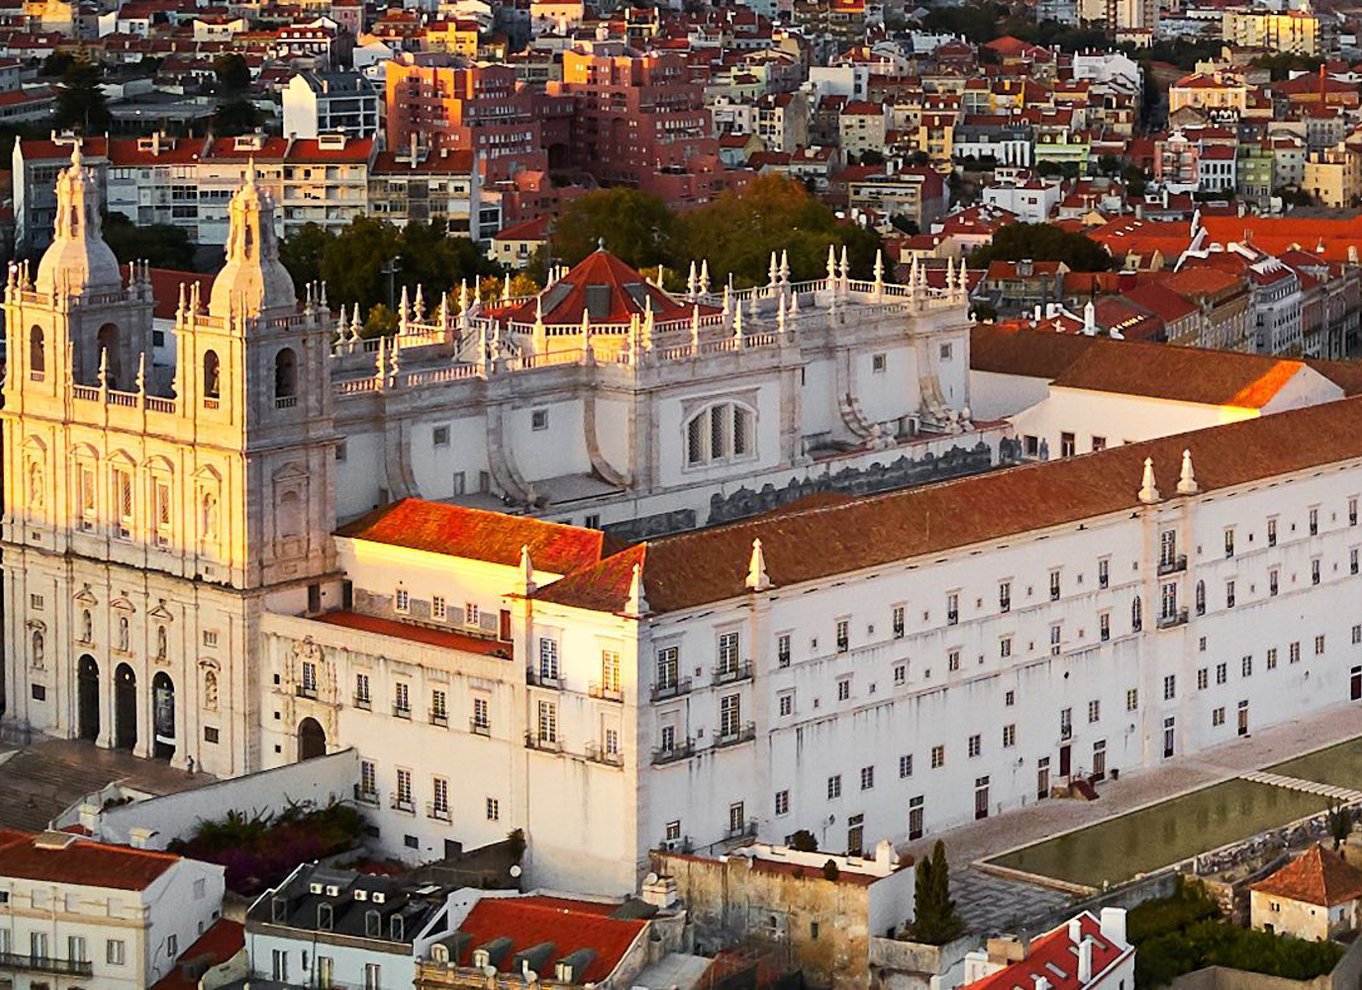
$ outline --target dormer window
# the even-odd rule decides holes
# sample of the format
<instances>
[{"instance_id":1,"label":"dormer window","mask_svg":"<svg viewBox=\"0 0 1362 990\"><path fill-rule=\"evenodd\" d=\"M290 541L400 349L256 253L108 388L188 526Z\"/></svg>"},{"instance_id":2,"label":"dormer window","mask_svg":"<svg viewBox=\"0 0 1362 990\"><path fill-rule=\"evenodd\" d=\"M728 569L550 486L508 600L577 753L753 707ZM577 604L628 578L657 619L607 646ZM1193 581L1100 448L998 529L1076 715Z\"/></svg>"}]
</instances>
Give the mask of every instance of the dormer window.
<instances>
[{"instance_id":1,"label":"dormer window","mask_svg":"<svg viewBox=\"0 0 1362 990\"><path fill-rule=\"evenodd\" d=\"M754 413L749 407L733 402L723 402L706 407L693 415L686 423L686 462L688 466L694 466L747 459L755 454Z\"/></svg>"},{"instance_id":2,"label":"dormer window","mask_svg":"<svg viewBox=\"0 0 1362 990\"><path fill-rule=\"evenodd\" d=\"M331 904L327 903L322 903L317 905L317 928L321 931L331 931L333 927L333 908Z\"/></svg>"},{"instance_id":3,"label":"dormer window","mask_svg":"<svg viewBox=\"0 0 1362 990\"><path fill-rule=\"evenodd\" d=\"M365 915L365 928L366 936L375 938L381 937L382 931L382 921L380 912L376 910L368 910Z\"/></svg>"}]
</instances>

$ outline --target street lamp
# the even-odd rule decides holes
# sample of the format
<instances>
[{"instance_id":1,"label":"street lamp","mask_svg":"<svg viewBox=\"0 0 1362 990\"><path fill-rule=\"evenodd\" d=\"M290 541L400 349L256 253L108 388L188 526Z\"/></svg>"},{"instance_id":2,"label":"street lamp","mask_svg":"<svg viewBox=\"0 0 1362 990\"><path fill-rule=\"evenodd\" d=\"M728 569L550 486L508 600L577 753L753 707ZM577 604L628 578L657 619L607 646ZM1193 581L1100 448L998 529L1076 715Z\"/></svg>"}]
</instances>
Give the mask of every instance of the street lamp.
<instances>
[{"instance_id":1,"label":"street lamp","mask_svg":"<svg viewBox=\"0 0 1362 990\"><path fill-rule=\"evenodd\" d=\"M395 256L380 266L379 273L388 276L388 308L392 311L395 307L395 276L400 267L401 256Z\"/></svg>"}]
</instances>

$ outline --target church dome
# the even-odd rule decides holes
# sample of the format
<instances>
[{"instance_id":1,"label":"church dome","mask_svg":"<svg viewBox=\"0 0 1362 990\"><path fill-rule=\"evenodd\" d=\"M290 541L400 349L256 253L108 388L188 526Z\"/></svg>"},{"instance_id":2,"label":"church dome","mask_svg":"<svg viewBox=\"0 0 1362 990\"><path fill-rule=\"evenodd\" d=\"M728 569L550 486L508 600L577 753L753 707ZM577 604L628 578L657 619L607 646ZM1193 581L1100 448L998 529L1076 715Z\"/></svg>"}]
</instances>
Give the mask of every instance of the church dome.
<instances>
[{"instance_id":1,"label":"church dome","mask_svg":"<svg viewBox=\"0 0 1362 990\"><path fill-rule=\"evenodd\" d=\"M59 174L56 184L57 205L54 221L54 239L40 260L34 287L40 292L60 291L81 294L120 290L123 282L116 257L102 237L97 184L92 171L83 165L80 146L77 142L73 149L71 165Z\"/></svg>"},{"instance_id":2,"label":"church dome","mask_svg":"<svg viewBox=\"0 0 1362 990\"><path fill-rule=\"evenodd\" d=\"M289 311L296 309L296 295L291 277L279 259L277 241L274 229L274 204L270 193L257 185L253 162L248 168L245 183L232 197L225 265L213 282L209 303L209 314L225 319L233 312L252 317L274 310Z\"/></svg>"}]
</instances>

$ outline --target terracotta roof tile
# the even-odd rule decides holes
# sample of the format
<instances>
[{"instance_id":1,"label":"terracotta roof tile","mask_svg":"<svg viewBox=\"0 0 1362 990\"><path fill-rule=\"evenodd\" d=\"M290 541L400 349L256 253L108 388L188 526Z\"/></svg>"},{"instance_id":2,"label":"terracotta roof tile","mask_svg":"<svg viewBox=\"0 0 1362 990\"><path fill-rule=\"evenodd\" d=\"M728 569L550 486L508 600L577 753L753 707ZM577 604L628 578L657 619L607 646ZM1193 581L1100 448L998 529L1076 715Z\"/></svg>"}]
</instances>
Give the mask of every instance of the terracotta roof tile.
<instances>
[{"instance_id":1,"label":"terracotta roof tile","mask_svg":"<svg viewBox=\"0 0 1362 990\"><path fill-rule=\"evenodd\" d=\"M1032 987L1036 977L1043 977L1052 990L1080 990L1085 984L1077 978L1077 947L1069 936L1068 925L1064 924L1036 941L1026 959L1008 966L966 986L966 990L1013 990L1017 987ZM1089 912L1079 916L1081 936L1091 937L1093 943L1092 976L1096 977L1119 959L1126 951L1104 937L1099 924Z\"/></svg>"},{"instance_id":2,"label":"terracotta roof tile","mask_svg":"<svg viewBox=\"0 0 1362 990\"><path fill-rule=\"evenodd\" d=\"M508 643L469 635L453 631L434 628L349 611L335 611L316 616L315 621L410 641L482 655L497 656L509 656L512 648Z\"/></svg>"},{"instance_id":3,"label":"terracotta roof tile","mask_svg":"<svg viewBox=\"0 0 1362 990\"><path fill-rule=\"evenodd\" d=\"M533 519L409 498L378 509L338 529L337 535L423 551L469 558L509 566L519 566L521 548L527 546L535 569L562 575L596 563L602 554L603 534L599 531Z\"/></svg>"},{"instance_id":4,"label":"terracotta roof tile","mask_svg":"<svg viewBox=\"0 0 1362 990\"><path fill-rule=\"evenodd\" d=\"M542 967L550 974L555 963L579 949L594 950L595 956L582 974L574 974L574 983L598 983L610 976L635 940L645 930L647 922L635 919L620 919L602 915L598 905L558 898L484 898L479 900L459 926L459 931L472 936L460 964L468 966L475 948L499 937L510 937L512 944L501 960L500 971L511 972L517 953L542 943L553 943L553 953Z\"/></svg>"},{"instance_id":5,"label":"terracotta roof tile","mask_svg":"<svg viewBox=\"0 0 1362 990\"><path fill-rule=\"evenodd\" d=\"M1362 897L1362 871L1348 863L1340 856L1316 843L1298 858L1263 880L1251 885L1253 891L1319 906L1330 907Z\"/></svg>"},{"instance_id":6,"label":"terracotta roof tile","mask_svg":"<svg viewBox=\"0 0 1362 990\"><path fill-rule=\"evenodd\" d=\"M16 878L127 890L144 890L182 858L177 855L76 839L63 848L41 848L36 844L40 834L0 828L0 877Z\"/></svg>"}]
</instances>

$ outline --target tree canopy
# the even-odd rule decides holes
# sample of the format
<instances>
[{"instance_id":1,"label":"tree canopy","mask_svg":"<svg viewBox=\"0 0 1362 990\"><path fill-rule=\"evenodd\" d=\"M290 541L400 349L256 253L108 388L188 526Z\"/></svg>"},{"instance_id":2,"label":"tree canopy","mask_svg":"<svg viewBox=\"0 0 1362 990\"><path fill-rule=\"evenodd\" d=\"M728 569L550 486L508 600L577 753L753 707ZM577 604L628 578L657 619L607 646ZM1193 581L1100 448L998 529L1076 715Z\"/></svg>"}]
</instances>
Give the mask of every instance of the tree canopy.
<instances>
[{"instance_id":1,"label":"tree canopy","mask_svg":"<svg viewBox=\"0 0 1362 990\"><path fill-rule=\"evenodd\" d=\"M359 304L365 311L396 300L404 287L412 290L423 285L428 303L433 305L440 292L455 289L462 279L476 285L479 276L498 273L498 267L487 259L470 239L448 236L440 223L412 223L401 229L372 217L359 216L337 234L310 223L280 243L280 256L300 292L305 284L319 279L327 282L329 299L336 304ZM386 268L396 258L396 269L390 276Z\"/></svg>"},{"instance_id":2,"label":"tree canopy","mask_svg":"<svg viewBox=\"0 0 1362 990\"><path fill-rule=\"evenodd\" d=\"M633 190L617 188L590 193L570 203L554 224L551 237L552 260L575 265L603 241L606 248L637 269L664 266L676 281L693 261L706 260L715 285L732 275L738 288L766 282L771 252L788 252L792 280L819 278L825 270L829 245L839 253L845 244L853 277L870 278L879 241L878 235L855 225L840 222L831 209L810 195L801 183L770 174L756 179L741 193L724 193L714 203L681 213L672 212L661 199Z\"/></svg>"},{"instance_id":3,"label":"tree canopy","mask_svg":"<svg viewBox=\"0 0 1362 990\"><path fill-rule=\"evenodd\" d=\"M137 225L122 213L114 212L106 215L103 222L103 236L121 264L144 259L154 267L182 270L192 270L195 246L184 229L167 224Z\"/></svg>"},{"instance_id":4,"label":"tree canopy","mask_svg":"<svg viewBox=\"0 0 1362 990\"><path fill-rule=\"evenodd\" d=\"M949 870L944 843L938 839L930 856L925 856L915 864L914 918L909 928L914 940L929 944L942 945L959 937L964 931L964 925L957 913L949 892Z\"/></svg>"},{"instance_id":5,"label":"tree canopy","mask_svg":"<svg viewBox=\"0 0 1362 990\"><path fill-rule=\"evenodd\" d=\"M1100 245L1082 234L1070 232L1050 224L1017 223L1004 226L995 233L992 243L978 248L970 255L970 267L985 268L994 260L1016 261L1025 259L1063 262L1073 271L1086 272L1105 271L1111 268L1113 259Z\"/></svg>"},{"instance_id":6,"label":"tree canopy","mask_svg":"<svg viewBox=\"0 0 1362 990\"><path fill-rule=\"evenodd\" d=\"M57 127L74 129L83 134L99 133L106 130L111 119L106 98L100 86L100 70L85 58L73 60L66 68L58 85L54 122Z\"/></svg>"},{"instance_id":7,"label":"tree canopy","mask_svg":"<svg viewBox=\"0 0 1362 990\"><path fill-rule=\"evenodd\" d=\"M232 93L241 93L248 89L251 83L251 77L249 68L243 56L236 52L229 52L216 59L214 63L214 69L220 86L224 91Z\"/></svg>"}]
</instances>

